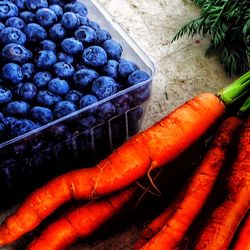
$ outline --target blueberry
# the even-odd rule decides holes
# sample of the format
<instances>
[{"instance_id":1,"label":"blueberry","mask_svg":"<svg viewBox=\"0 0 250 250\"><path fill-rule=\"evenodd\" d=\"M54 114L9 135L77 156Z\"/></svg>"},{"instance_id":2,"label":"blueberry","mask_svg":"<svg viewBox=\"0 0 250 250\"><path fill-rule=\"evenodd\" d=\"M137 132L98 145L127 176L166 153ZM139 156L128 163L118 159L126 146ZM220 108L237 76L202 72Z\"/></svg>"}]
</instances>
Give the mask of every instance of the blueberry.
<instances>
[{"instance_id":1,"label":"blueberry","mask_svg":"<svg viewBox=\"0 0 250 250\"><path fill-rule=\"evenodd\" d=\"M80 24L80 22L76 15L72 12L65 12L62 17L62 18L61 22L64 27L68 30L74 30L78 28Z\"/></svg>"},{"instance_id":2,"label":"blueberry","mask_svg":"<svg viewBox=\"0 0 250 250\"><path fill-rule=\"evenodd\" d=\"M50 73L48 72L39 72L35 74L33 78L33 81L35 85L39 88L42 88L47 86L49 81L53 78L52 77Z\"/></svg>"},{"instance_id":3,"label":"blueberry","mask_svg":"<svg viewBox=\"0 0 250 250\"><path fill-rule=\"evenodd\" d=\"M4 112L8 115L22 116L26 116L29 112L30 110L30 106L27 102L23 101L13 101L9 103L8 103L6 107L4 108Z\"/></svg>"},{"instance_id":4,"label":"blueberry","mask_svg":"<svg viewBox=\"0 0 250 250\"><path fill-rule=\"evenodd\" d=\"M70 90L67 95L66 94L65 100L69 101L75 104L76 105L78 105L83 94L80 92L76 90Z\"/></svg>"},{"instance_id":5,"label":"blueberry","mask_svg":"<svg viewBox=\"0 0 250 250\"><path fill-rule=\"evenodd\" d=\"M83 53L82 58L84 63L89 66L96 67L100 67L104 65L107 61L107 55L104 49L98 46L89 46L91 47L86 48Z\"/></svg>"},{"instance_id":6,"label":"blueberry","mask_svg":"<svg viewBox=\"0 0 250 250\"><path fill-rule=\"evenodd\" d=\"M145 86L139 88L134 91L133 96L133 105L136 106L140 105L145 102L150 98L151 91L149 87L147 86L149 85L145 85L148 87L146 89Z\"/></svg>"},{"instance_id":7,"label":"blueberry","mask_svg":"<svg viewBox=\"0 0 250 250\"><path fill-rule=\"evenodd\" d=\"M113 60L108 60L106 64L103 66L102 70L103 74L112 78L116 79L118 74L118 69L119 63L117 61Z\"/></svg>"},{"instance_id":8,"label":"blueberry","mask_svg":"<svg viewBox=\"0 0 250 250\"><path fill-rule=\"evenodd\" d=\"M84 108L94 104L95 103L99 102L98 101L97 97L93 95L88 94L86 95L85 95L81 98L80 103L80 108ZM94 110L90 109L94 112L95 112L96 108Z\"/></svg>"},{"instance_id":9,"label":"blueberry","mask_svg":"<svg viewBox=\"0 0 250 250\"><path fill-rule=\"evenodd\" d=\"M93 128L96 124L97 120L96 117L91 114L90 114L85 117L81 119L77 122L79 126L80 129L82 130L89 129Z\"/></svg>"},{"instance_id":10,"label":"blueberry","mask_svg":"<svg viewBox=\"0 0 250 250\"><path fill-rule=\"evenodd\" d=\"M4 87L0 86L0 104L1 104L9 103L10 102L12 98L12 94L10 90ZM2 118L1 115L0 118ZM1 123L1 119L0 121ZM2 116L2 113L1 114Z\"/></svg>"},{"instance_id":11,"label":"blueberry","mask_svg":"<svg viewBox=\"0 0 250 250\"><path fill-rule=\"evenodd\" d=\"M35 23L29 23L25 28L24 30L28 41L31 42L39 42L47 38L47 33L45 29L40 25Z\"/></svg>"},{"instance_id":12,"label":"blueberry","mask_svg":"<svg viewBox=\"0 0 250 250\"><path fill-rule=\"evenodd\" d=\"M88 20L88 25L96 31L100 29L100 25L96 22L89 19Z\"/></svg>"},{"instance_id":13,"label":"blueberry","mask_svg":"<svg viewBox=\"0 0 250 250\"><path fill-rule=\"evenodd\" d=\"M28 11L24 11L20 13L19 16L26 24L35 22L35 14L32 12Z\"/></svg>"},{"instance_id":14,"label":"blueberry","mask_svg":"<svg viewBox=\"0 0 250 250\"><path fill-rule=\"evenodd\" d=\"M18 16L18 10L17 6L9 1L1 1L0 4L0 20L4 20L10 18L8 17L13 17Z\"/></svg>"},{"instance_id":15,"label":"blueberry","mask_svg":"<svg viewBox=\"0 0 250 250\"><path fill-rule=\"evenodd\" d=\"M80 27L76 30L74 34L76 39L82 42L87 44L92 43L94 43L96 39L96 34L95 30L90 27L86 26L82 26Z\"/></svg>"},{"instance_id":16,"label":"blueberry","mask_svg":"<svg viewBox=\"0 0 250 250\"><path fill-rule=\"evenodd\" d=\"M132 96L127 94L123 94L123 95L118 97L114 99L113 103L115 106L118 114L123 114L127 112L130 108L130 106L133 100L133 97Z\"/></svg>"},{"instance_id":17,"label":"blueberry","mask_svg":"<svg viewBox=\"0 0 250 250\"><path fill-rule=\"evenodd\" d=\"M75 72L75 74L73 76L74 81L77 88L81 90L82 90L87 86L91 84L92 84L93 81L99 77L99 74L95 71L91 69L82 69Z\"/></svg>"},{"instance_id":18,"label":"blueberry","mask_svg":"<svg viewBox=\"0 0 250 250\"><path fill-rule=\"evenodd\" d=\"M10 134L13 138L14 137L24 134L37 128L36 124L33 122L29 120L25 119L21 119L19 120L12 126Z\"/></svg>"},{"instance_id":19,"label":"blueberry","mask_svg":"<svg viewBox=\"0 0 250 250\"><path fill-rule=\"evenodd\" d=\"M43 91L39 91L37 95L37 102L42 105L47 106L49 107L54 105L60 101L61 101L61 97L58 96L46 90L41 90Z\"/></svg>"},{"instance_id":20,"label":"blueberry","mask_svg":"<svg viewBox=\"0 0 250 250\"><path fill-rule=\"evenodd\" d=\"M78 110L77 109L77 108L75 104L68 101L60 101L62 102L58 102L55 106L54 110L54 114L56 118L60 118L68 115Z\"/></svg>"},{"instance_id":21,"label":"blueberry","mask_svg":"<svg viewBox=\"0 0 250 250\"><path fill-rule=\"evenodd\" d=\"M4 136L6 134L4 133L5 131L5 127L3 123L0 123L0 137L1 141Z\"/></svg>"},{"instance_id":22,"label":"blueberry","mask_svg":"<svg viewBox=\"0 0 250 250\"><path fill-rule=\"evenodd\" d=\"M6 25L8 27L12 27L16 28L20 30L23 30L24 29L26 25L25 23L21 18L17 17L12 17L8 19L7 18Z\"/></svg>"},{"instance_id":23,"label":"blueberry","mask_svg":"<svg viewBox=\"0 0 250 250\"><path fill-rule=\"evenodd\" d=\"M32 108L30 114L31 112L31 117L33 120L38 122L43 125L53 121L53 114L51 110L47 108L43 107L35 106L37 107Z\"/></svg>"},{"instance_id":24,"label":"blueberry","mask_svg":"<svg viewBox=\"0 0 250 250\"><path fill-rule=\"evenodd\" d=\"M36 60L36 66L41 69L49 69L57 62L57 58L55 53L53 51L47 50L43 50L38 53L38 56Z\"/></svg>"},{"instance_id":25,"label":"blueberry","mask_svg":"<svg viewBox=\"0 0 250 250\"><path fill-rule=\"evenodd\" d=\"M57 54L58 60L58 61L67 63L72 64L73 64L74 60L74 57L68 54L61 52Z\"/></svg>"},{"instance_id":26,"label":"blueberry","mask_svg":"<svg viewBox=\"0 0 250 250\"><path fill-rule=\"evenodd\" d=\"M100 45L104 42L104 41L109 40L112 38L109 32L103 29L98 29L96 32L96 43Z\"/></svg>"},{"instance_id":27,"label":"blueberry","mask_svg":"<svg viewBox=\"0 0 250 250\"><path fill-rule=\"evenodd\" d=\"M10 116L9 117L5 117L3 121L3 123L7 129L11 129L12 126L16 123L18 119L14 117Z\"/></svg>"},{"instance_id":28,"label":"blueberry","mask_svg":"<svg viewBox=\"0 0 250 250\"><path fill-rule=\"evenodd\" d=\"M116 109L114 105L110 102L105 102L107 103L102 104L98 107L99 115L100 116L105 120L109 120L110 118L114 117L116 113Z\"/></svg>"},{"instance_id":29,"label":"blueberry","mask_svg":"<svg viewBox=\"0 0 250 250\"><path fill-rule=\"evenodd\" d=\"M5 27L5 26L1 21L0 24L0 33Z\"/></svg>"},{"instance_id":30,"label":"blueberry","mask_svg":"<svg viewBox=\"0 0 250 250\"><path fill-rule=\"evenodd\" d=\"M18 92L18 94L21 99L27 101L34 99L37 93L37 89L35 85L32 83L24 83L19 87Z\"/></svg>"},{"instance_id":31,"label":"blueberry","mask_svg":"<svg viewBox=\"0 0 250 250\"><path fill-rule=\"evenodd\" d=\"M58 78L55 78L51 80L48 85L48 90L52 93L58 95L66 95L69 91L70 88L68 82L64 80L62 80Z\"/></svg>"},{"instance_id":32,"label":"blueberry","mask_svg":"<svg viewBox=\"0 0 250 250\"><path fill-rule=\"evenodd\" d=\"M128 86L133 86L140 83L145 81L149 79L150 77L147 73L143 71L138 70L136 71L135 71L131 74L129 75L127 83L128 83Z\"/></svg>"},{"instance_id":33,"label":"blueberry","mask_svg":"<svg viewBox=\"0 0 250 250\"><path fill-rule=\"evenodd\" d=\"M82 52L84 48L82 43L74 38L67 38L62 41L61 46L64 52L65 52L71 55L75 55L80 53Z\"/></svg>"},{"instance_id":34,"label":"blueberry","mask_svg":"<svg viewBox=\"0 0 250 250\"><path fill-rule=\"evenodd\" d=\"M132 123L138 121L142 118L143 114L143 109L140 107L138 107L134 109L130 111L129 110L128 117L128 118Z\"/></svg>"},{"instance_id":35,"label":"blueberry","mask_svg":"<svg viewBox=\"0 0 250 250\"><path fill-rule=\"evenodd\" d=\"M85 16L79 15L81 14L76 14L77 18L79 19L80 25L81 26L89 26L89 19Z\"/></svg>"},{"instance_id":36,"label":"blueberry","mask_svg":"<svg viewBox=\"0 0 250 250\"><path fill-rule=\"evenodd\" d=\"M25 63L27 64L23 64L22 67L23 72L24 76L24 79L31 79L35 72L35 65L31 63Z\"/></svg>"},{"instance_id":37,"label":"blueberry","mask_svg":"<svg viewBox=\"0 0 250 250\"><path fill-rule=\"evenodd\" d=\"M133 73L135 71L139 70L139 67L134 63L128 60L122 59L121 58L118 69L119 75L122 78L127 79L129 75Z\"/></svg>"},{"instance_id":38,"label":"blueberry","mask_svg":"<svg viewBox=\"0 0 250 250\"><path fill-rule=\"evenodd\" d=\"M104 43L102 45L103 49L105 50L107 54L109 59L113 59L114 60L119 61L122 54L122 52L123 50L121 45L117 42L111 39L104 41Z\"/></svg>"},{"instance_id":39,"label":"blueberry","mask_svg":"<svg viewBox=\"0 0 250 250\"><path fill-rule=\"evenodd\" d=\"M53 67L56 75L61 78L67 78L71 77L74 73L74 68L71 64L64 62L59 62L55 64L54 65Z\"/></svg>"},{"instance_id":40,"label":"blueberry","mask_svg":"<svg viewBox=\"0 0 250 250\"><path fill-rule=\"evenodd\" d=\"M27 50L26 48L21 45L13 43L10 43L5 46L2 51L2 56L4 60L9 62L24 63L28 61L32 56L32 55L31 51Z\"/></svg>"},{"instance_id":41,"label":"blueberry","mask_svg":"<svg viewBox=\"0 0 250 250\"><path fill-rule=\"evenodd\" d=\"M50 5L55 4L56 4L60 6L60 7L64 7L66 4L64 0L49 0L49 4L52 4Z\"/></svg>"},{"instance_id":42,"label":"blueberry","mask_svg":"<svg viewBox=\"0 0 250 250\"><path fill-rule=\"evenodd\" d=\"M17 44L24 45L26 42L26 37L24 33L20 30L16 28L12 27L7 27L1 31L0 35L0 39L2 44L16 43Z\"/></svg>"},{"instance_id":43,"label":"blueberry","mask_svg":"<svg viewBox=\"0 0 250 250\"><path fill-rule=\"evenodd\" d=\"M56 24L50 28L49 33L49 35L52 40L57 41L64 39L66 36L66 31L62 24L60 23L58 23Z\"/></svg>"},{"instance_id":44,"label":"blueberry","mask_svg":"<svg viewBox=\"0 0 250 250\"><path fill-rule=\"evenodd\" d=\"M68 127L60 123L55 125L51 127L50 128L50 132L52 136L57 138L58 139L66 138L67 134L69 134L70 133Z\"/></svg>"},{"instance_id":45,"label":"blueberry","mask_svg":"<svg viewBox=\"0 0 250 250\"><path fill-rule=\"evenodd\" d=\"M53 41L49 40L42 40L44 41L40 42L39 47L40 50L50 50L54 52L56 52L56 45Z\"/></svg>"},{"instance_id":46,"label":"blueberry","mask_svg":"<svg viewBox=\"0 0 250 250\"><path fill-rule=\"evenodd\" d=\"M38 9L36 13L36 19L39 24L44 27L46 27L51 26L57 22L57 16L55 12L48 8L40 8L42 9Z\"/></svg>"},{"instance_id":47,"label":"blueberry","mask_svg":"<svg viewBox=\"0 0 250 250\"><path fill-rule=\"evenodd\" d=\"M61 18L64 12L63 11L62 7L60 5L56 4L53 4L49 6L49 10L50 9L56 14L57 18Z\"/></svg>"},{"instance_id":48,"label":"blueberry","mask_svg":"<svg viewBox=\"0 0 250 250\"><path fill-rule=\"evenodd\" d=\"M48 6L48 2L45 0L26 0L26 6L28 10L34 11L41 8L47 8Z\"/></svg>"},{"instance_id":49,"label":"blueberry","mask_svg":"<svg viewBox=\"0 0 250 250\"><path fill-rule=\"evenodd\" d=\"M2 69L3 78L7 80L8 80L14 84L17 84L22 81L23 77L24 77L22 69L20 66L14 63L8 63L4 65Z\"/></svg>"},{"instance_id":50,"label":"blueberry","mask_svg":"<svg viewBox=\"0 0 250 250\"><path fill-rule=\"evenodd\" d=\"M25 8L25 1L27 0L10 0L10 2L11 2L17 6L19 10L21 10Z\"/></svg>"},{"instance_id":51,"label":"blueberry","mask_svg":"<svg viewBox=\"0 0 250 250\"><path fill-rule=\"evenodd\" d=\"M4 123L4 116L0 111L0 122L3 123Z\"/></svg>"},{"instance_id":52,"label":"blueberry","mask_svg":"<svg viewBox=\"0 0 250 250\"><path fill-rule=\"evenodd\" d=\"M98 78L93 82L92 87L92 91L99 99L103 99L108 97L116 93L117 91L117 83L112 78L105 76L103 76Z\"/></svg>"},{"instance_id":53,"label":"blueberry","mask_svg":"<svg viewBox=\"0 0 250 250\"><path fill-rule=\"evenodd\" d=\"M64 6L64 11L67 12L71 12L79 14L82 16L87 16L88 12L87 8L83 3L79 2L74 2L76 3L71 3Z\"/></svg>"}]
</instances>

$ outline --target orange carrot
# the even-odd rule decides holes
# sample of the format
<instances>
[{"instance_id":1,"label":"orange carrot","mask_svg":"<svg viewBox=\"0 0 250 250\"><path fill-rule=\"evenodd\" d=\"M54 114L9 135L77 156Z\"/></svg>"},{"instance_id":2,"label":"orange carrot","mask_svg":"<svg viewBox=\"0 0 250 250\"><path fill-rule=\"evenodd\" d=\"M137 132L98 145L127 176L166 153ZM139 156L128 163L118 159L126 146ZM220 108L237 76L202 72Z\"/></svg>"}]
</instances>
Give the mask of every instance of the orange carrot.
<instances>
[{"instance_id":1,"label":"orange carrot","mask_svg":"<svg viewBox=\"0 0 250 250\"><path fill-rule=\"evenodd\" d=\"M57 209L60 205L73 199L79 200L91 198L108 194L121 189L131 184L151 171L152 169L161 167L175 159L211 127L223 114L225 110L225 106L221 100L215 95L208 93L203 93L181 106L150 128L131 139L116 150L108 157L93 168L76 170L56 178L52 180L42 187L31 194L14 214L9 216L0 227L0 246L13 242L24 234L32 230L39 225L41 221Z\"/></svg>"},{"instance_id":2,"label":"orange carrot","mask_svg":"<svg viewBox=\"0 0 250 250\"><path fill-rule=\"evenodd\" d=\"M132 197L135 192L136 188L132 187L128 189L112 196L106 199L104 199L90 203L82 207L78 208L67 214L57 221L48 226L48 228L36 239L29 245L27 249L32 250L60 250L65 249L69 246L79 238L89 236L121 209Z\"/></svg>"},{"instance_id":3,"label":"orange carrot","mask_svg":"<svg viewBox=\"0 0 250 250\"><path fill-rule=\"evenodd\" d=\"M227 249L237 228L241 221L247 213L250 206L250 118L248 118L243 129L238 146L237 156L228 174L226 188L227 195L217 208L216 207L210 216L208 222L194 244L194 249L197 250L223 250Z\"/></svg>"},{"instance_id":4,"label":"orange carrot","mask_svg":"<svg viewBox=\"0 0 250 250\"><path fill-rule=\"evenodd\" d=\"M148 225L146 227L138 239L135 243L134 248L134 250L139 250L160 231L165 224L168 219L174 214L175 208L176 210L175 204L171 204L162 214L155 219Z\"/></svg>"},{"instance_id":5,"label":"orange carrot","mask_svg":"<svg viewBox=\"0 0 250 250\"><path fill-rule=\"evenodd\" d=\"M236 241L233 247L233 250L250 250L250 214L249 212L244 223L240 229L239 233L236 239Z\"/></svg>"},{"instance_id":6,"label":"orange carrot","mask_svg":"<svg viewBox=\"0 0 250 250\"><path fill-rule=\"evenodd\" d=\"M168 249L176 249L195 219L202 209L210 194L216 182L218 176L226 160L227 160L228 152L231 146L234 134L241 124L241 121L235 117L230 117L223 122L215 138L212 143L210 148L200 164L200 166L190 181L186 186L181 194L173 204L164 213L169 217L160 216L166 220L164 221L159 221L160 225L157 228L159 232L155 231L156 236L151 239L142 249L155 249L159 250ZM156 219L156 224L158 220Z\"/></svg>"}]
</instances>

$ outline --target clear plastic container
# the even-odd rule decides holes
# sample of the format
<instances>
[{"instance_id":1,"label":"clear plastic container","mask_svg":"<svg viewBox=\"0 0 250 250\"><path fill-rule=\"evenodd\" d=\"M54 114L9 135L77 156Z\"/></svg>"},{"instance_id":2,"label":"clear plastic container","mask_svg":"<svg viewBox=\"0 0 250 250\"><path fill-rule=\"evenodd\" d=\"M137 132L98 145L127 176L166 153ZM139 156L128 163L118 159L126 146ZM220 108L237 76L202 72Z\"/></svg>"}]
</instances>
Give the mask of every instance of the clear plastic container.
<instances>
[{"instance_id":1,"label":"clear plastic container","mask_svg":"<svg viewBox=\"0 0 250 250\"><path fill-rule=\"evenodd\" d=\"M151 87L154 74L154 65L150 60L136 44L118 24L113 19L107 12L100 2L96 0L85 0L84 4L88 7L90 19L99 23L101 27L107 29L111 34L114 40L118 41L122 44L124 51L122 57L130 60L136 63L141 69L150 75L150 79L137 85L124 90L91 106L90 106L23 135L0 144L0 197L11 198L23 196L27 190L29 191L53 177L67 171L82 167L91 166L109 154L112 150L137 133L140 129L147 104L151 94ZM109 101L116 106L116 112L102 118L102 109ZM86 119L89 119L88 124L94 124L90 127L85 127Z\"/></svg>"}]
</instances>

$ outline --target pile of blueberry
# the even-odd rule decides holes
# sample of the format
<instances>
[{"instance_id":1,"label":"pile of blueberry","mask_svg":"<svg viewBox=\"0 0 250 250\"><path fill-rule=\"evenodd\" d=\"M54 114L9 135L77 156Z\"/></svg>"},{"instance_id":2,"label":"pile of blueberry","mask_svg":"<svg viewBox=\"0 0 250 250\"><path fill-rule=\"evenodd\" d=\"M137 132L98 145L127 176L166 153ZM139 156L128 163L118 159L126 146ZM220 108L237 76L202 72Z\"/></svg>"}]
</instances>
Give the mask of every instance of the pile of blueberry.
<instances>
[{"instance_id":1,"label":"pile of blueberry","mask_svg":"<svg viewBox=\"0 0 250 250\"><path fill-rule=\"evenodd\" d=\"M90 105L94 107L90 111L93 118L97 114L95 121L100 123L100 119L122 114L131 108L144 102L149 96L149 90L145 87L140 87L131 95L126 95L94 108L95 103L113 95L120 91L149 79L149 75L139 69L136 64L121 57L123 50L121 45L111 37L110 33L88 18L88 10L83 3L72 0L1 0L0 5L0 106L0 141L18 136ZM93 119L85 120L82 124L90 122L93 126Z\"/></svg>"}]
</instances>

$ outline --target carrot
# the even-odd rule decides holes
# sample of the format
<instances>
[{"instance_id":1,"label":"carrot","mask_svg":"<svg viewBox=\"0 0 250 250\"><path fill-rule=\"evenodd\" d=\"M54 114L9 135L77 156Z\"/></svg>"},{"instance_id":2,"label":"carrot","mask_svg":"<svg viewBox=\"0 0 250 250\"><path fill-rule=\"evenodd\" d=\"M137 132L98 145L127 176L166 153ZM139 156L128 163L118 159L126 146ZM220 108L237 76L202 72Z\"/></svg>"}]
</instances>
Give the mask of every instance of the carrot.
<instances>
[{"instance_id":1,"label":"carrot","mask_svg":"<svg viewBox=\"0 0 250 250\"><path fill-rule=\"evenodd\" d=\"M135 243L134 248L134 250L139 250L160 231L165 224L168 219L172 216L175 210L176 209L175 204L171 204L169 207L148 225L146 227L143 231L138 239Z\"/></svg>"},{"instance_id":2,"label":"carrot","mask_svg":"<svg viewBox=\"0 0 250 250\"><path fill-rule=\"evenodd\" d=\"M240 230L238 235L236 239L236 241L233 247L233 250L250 250L250 214L249 212L246 218L245 222Z\"/></svg>"},{"instance_id":3,"label":"carrot","mask_svg":"<svg viewBox=\"0 0 250 250\"><path fill-rule=\"evenodd\" d=\"M242 95L248 90L248 84L244 84L250 77L250 72L232 84L232 87L237 90L227 95L228 89L219 94L222 98L210 93L204 93L199 95L180 107L147 130L139 134L124 144L116 150L104 160L92 168L76 170L56 178L31 194L26 199L16 212L8 217L6 219L0 227L0 246L13 242L21 236L37 227L45 218L57 209L60 205L73 199L86 199L104 195L117 191L129 185L145 175L155 168L159 168L175 159L202 135L224 114L225 108L225 104L231 104L232 100L237 100L237 96ZM224 99L230 99L224 102Z\"/></svg>"},{"instance_id":4,"label":"carrot","mask_svg":"<svg viewBox=\"0 0 250 250\"><path fill-rule=\"evenodd\" d=\"M227 249L238 226L246 214L250 206L250 132L250 118L248 118L243 129L238 146L237 156L230 170L227 180L226 190L227 194L224 200L220 204L220 205L213 210L205 227L201 232L194 244L194 249L199 250L213 250L223 250Z\"/></svg>"},{"instance_id":5,"label":"carrot","mask_svg":"<svg viewBox=\"0 0 250 250\"><path fill-rule=\"evenodd\" d=\"M67 214L61 218L57 221L48 226L48 228L36 239L29 245L27 249L32 250L57 250L65 249L69 246L79 238L89 236L108 220L124 206L132 197L137 187L133 187L112 196L111 197L90 203L82 207L80 207Z\"/></svg>"},{"instance_id":6,"label":"carrot","mask_svg":"<svg viewBox=\"0 0 250 250\"><path fill-rule=\"evenodd\" d=\"M155 249L159 250L168 248L166 249L176 249L195 219L202 209L210 194L214 186L218 176L227 158L229 149L230 149L234 134L241 124L241 121L235 117L230 117L223 122L219 129L217 134L212 143L210 148L203 159L198 169L175 202L166 210L160 218L167 219L164 221L156 219L155 223L159 222L160 223L156 229L159 230L154 232L153 236L156 234L142 249L148 250L151 249ZM167 216L164 218L164 214Z\"/></svg>"},{"instance_id":7,"label":"carrot","mask_svg":"<svg viewBox=\"0 0 250 250\"><path fill-rule=\"evenodd\" d=\"M64 203L73 199L87 199L107 194L123 188L129 185L145 175L152 169L159 167L173 160L192 144L212 126L225 111L225 105L213 94L206 93L198 96L180 107L165 118L144 132L136 136L124 144L96 166L92 168L76 170L65 174L56 178L31 194L14 214L9 216L0 227L0 245L11 243L27 232L39 225L41 221L49 215L57 208Z\"/></svg>"}]
</instances>

